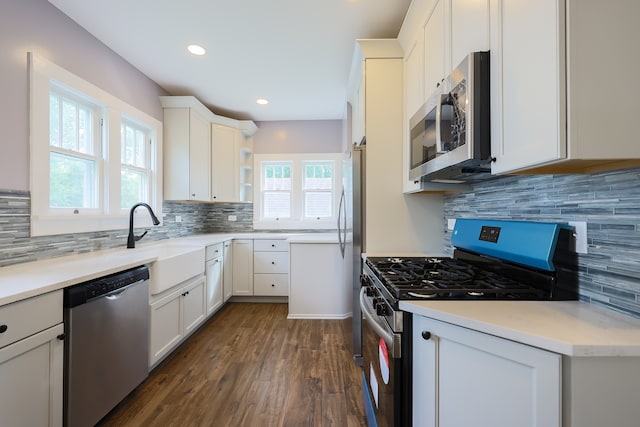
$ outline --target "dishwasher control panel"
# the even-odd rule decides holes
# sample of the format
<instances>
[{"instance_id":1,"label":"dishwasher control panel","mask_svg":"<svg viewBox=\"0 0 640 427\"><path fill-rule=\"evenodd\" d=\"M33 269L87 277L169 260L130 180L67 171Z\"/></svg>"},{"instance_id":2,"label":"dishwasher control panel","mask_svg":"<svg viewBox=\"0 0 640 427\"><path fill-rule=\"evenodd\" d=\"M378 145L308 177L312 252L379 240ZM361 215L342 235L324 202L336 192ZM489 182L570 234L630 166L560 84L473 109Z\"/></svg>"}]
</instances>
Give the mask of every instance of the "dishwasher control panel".
<instances>
[{"instance_id":1,"label":"dishwasher control panel","mask_svg":"<svg viewBox=\"0 0 640 427\"><path fill-rule=\"evenodd\" d=\"M93 299L125 287L131 284L149 279L149 269L145 266L141 266L78 284L65 289L64 296L64 307L73 307Z\"/></svg>"}]
</instances>

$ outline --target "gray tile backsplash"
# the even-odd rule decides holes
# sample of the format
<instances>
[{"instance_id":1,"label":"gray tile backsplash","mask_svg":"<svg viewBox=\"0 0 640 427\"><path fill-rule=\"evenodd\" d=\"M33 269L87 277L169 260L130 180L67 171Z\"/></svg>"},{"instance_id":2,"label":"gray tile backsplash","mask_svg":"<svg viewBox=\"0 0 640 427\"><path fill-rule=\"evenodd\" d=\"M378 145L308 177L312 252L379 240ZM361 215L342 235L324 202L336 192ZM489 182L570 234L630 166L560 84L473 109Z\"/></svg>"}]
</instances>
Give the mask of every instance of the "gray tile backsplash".
<instances>
[{"instance_id":1,"label":"gray tile backsplash","mask_svg":"<svg viewBox=\"0 0 640 427\"><path fill-rule=\"evenodd\" d=\"M588 254L580 254L578 258L580 295L583 300L635 316L640 318L640 167L613 172L582 175L550 175L514 176L473 184L470 192L445 195L445 228L448 218L481 218L560 222L577 221L587 221ZM450 233L445 233L445 246L451 250Z\"/></svg>"},{"instance_id":2,"label":"gray tile backsplash","mask_svg":"<svg viewBox=\"0 0 640 427\"><path fill-rule=\"evenodd\" d=\"M588 229L588 254L579 255L579 282L581 299L635 316L640 318L640 167L614 172L580 175L541 175L505 177L472 185L471 191L445 196L444 227L450 218L483 218L540 221L586 221ZM30 197L28 192L0 191L0 266L56 257L76 253L87 252L126 246L127 230L29 238ZM204 233L252 231L253 207L251 203L205 203L165 201L163 205L163 225L151 228L145 240L158 240ZM450 234L445 232L445 247L451 252ZM237 221L228 221L228 215L236 215ZM176 216L181 216L182 222L176 222Z\"/></svg>"},{"instance_id":3,"label":"gray tile backsplash","mask_svg":"<svg viewBox=\"0 0 640 427\"><path fill-rule=\"evenodd\" d=\"M74 254L108 249L126 246L128 229L110 231L37 237L30 237L30 196L28 192L0 190L0 267L20 263ZM175 237L182 237L194 234L224 232L242 232L253 231L253 208L251 203L205 203L165 201L163 205L163 222L161 226L148 228L149 232L145 237L145 241L160 240ZM237 221L228 221L228 215L236 215ZM176 216L181 216L182 222L176 222Z\"/></svg>"}]
</instances>

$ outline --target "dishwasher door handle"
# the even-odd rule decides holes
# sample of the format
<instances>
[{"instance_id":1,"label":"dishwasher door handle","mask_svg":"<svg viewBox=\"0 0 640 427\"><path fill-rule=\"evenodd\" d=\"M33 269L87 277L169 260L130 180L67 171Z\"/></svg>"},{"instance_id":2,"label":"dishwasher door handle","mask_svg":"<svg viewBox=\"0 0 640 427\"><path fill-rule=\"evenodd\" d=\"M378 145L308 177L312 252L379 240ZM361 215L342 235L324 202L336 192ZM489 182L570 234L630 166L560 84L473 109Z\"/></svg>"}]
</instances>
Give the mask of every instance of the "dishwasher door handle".
<instances>
[{"instance_id":1,"label":"dishwasher door handle","mask_svg":"<svg viewBox=\"0 0 640 427\"><path fill-rule=\"evenodd\" d=\"M109 300L116 300L123 296L127 291L129 289L125 288L124 289L116 291L112 293L105 295L105 298Z\"/></svg>"}]
</instances>

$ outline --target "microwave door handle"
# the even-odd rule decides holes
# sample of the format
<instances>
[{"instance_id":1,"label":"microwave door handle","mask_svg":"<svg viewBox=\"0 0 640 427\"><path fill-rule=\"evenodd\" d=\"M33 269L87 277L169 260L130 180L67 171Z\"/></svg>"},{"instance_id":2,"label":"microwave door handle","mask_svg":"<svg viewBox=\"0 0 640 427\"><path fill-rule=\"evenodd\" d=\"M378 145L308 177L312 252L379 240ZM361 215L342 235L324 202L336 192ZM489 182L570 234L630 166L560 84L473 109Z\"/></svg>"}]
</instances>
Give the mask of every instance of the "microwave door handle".
<instances>
[{"instance_id":1,"label":"microwave door handle","mask_svg":"<svg viewBox=\"0 0 640 427\"><path fill-rule=\"evenodd\" d=\"M440 95L436 107L436 153L440 154L444 153L443 148L441 133L442 111L442 105L446 102L448 95Z\"/></svg>"}]
</instances>

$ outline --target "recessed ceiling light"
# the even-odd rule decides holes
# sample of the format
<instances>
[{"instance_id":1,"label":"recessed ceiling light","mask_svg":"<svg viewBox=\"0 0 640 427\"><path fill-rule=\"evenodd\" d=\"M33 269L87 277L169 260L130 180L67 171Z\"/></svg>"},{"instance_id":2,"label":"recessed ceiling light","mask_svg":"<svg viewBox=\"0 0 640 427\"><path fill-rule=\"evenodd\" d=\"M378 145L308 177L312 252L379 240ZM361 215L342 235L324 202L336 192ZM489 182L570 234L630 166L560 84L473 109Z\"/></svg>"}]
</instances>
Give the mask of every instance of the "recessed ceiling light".
<instances>
[{"instance_id":1,"label":"recessed ceiling light","mask_svg":"<svg viewBox=\"0 0 640 427\"><path fill-rule=\"evenodd\" d=\"M197 45L193 44L188 46L188 51L194 55L196 55L200 56L205 54L206 52L205 48L202 48L204 47Z\"/></svg>"},{"instance_id":2,"label":"recessed ceiling light","mask_svg":"<svg viewBox=\"0 0 640 427\"><path fill-rule=\"evenodd\" d=\"M269 103L269 101L268 100L263 98L258 98L256 102L261 105L265 105Z\"/></svg>"}]
</instances>

